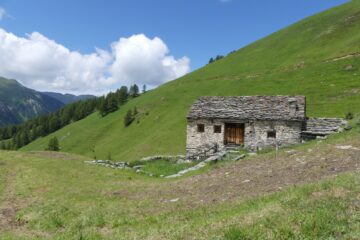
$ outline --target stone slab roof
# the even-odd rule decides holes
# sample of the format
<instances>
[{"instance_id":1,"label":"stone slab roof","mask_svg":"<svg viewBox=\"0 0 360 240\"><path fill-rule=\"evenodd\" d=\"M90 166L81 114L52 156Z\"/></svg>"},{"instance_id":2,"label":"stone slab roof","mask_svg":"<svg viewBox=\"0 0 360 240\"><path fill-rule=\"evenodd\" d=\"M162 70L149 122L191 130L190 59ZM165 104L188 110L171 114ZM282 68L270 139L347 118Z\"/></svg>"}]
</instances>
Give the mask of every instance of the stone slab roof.
<instances>
[{"instance_id":1,"label":"stone slab roof","mask_svg":"<svg viewBox=\"0 0 360 240\"><path fill-rule=\"evenodd\" d=\"M310 118L306 120L306 123L305 128L302 132L303 134L318 135L328 135L334 133L341 132L343 128L347 123L345 120L337 118Z\"/></svg>"},{"instance_id":2,"label":"stone slab roof","mask_svg":"<svg viewBox=\"0 0 360 240\"><path fill-rule=\"evenodd\" d=\"M306 101L304 96L247 96L225 97L213 96L211 97L201 97L193 104L187 117L188 120L205 119L241 120L275 120L298 121L305 121Z\"/></svg>"}]
</instances>

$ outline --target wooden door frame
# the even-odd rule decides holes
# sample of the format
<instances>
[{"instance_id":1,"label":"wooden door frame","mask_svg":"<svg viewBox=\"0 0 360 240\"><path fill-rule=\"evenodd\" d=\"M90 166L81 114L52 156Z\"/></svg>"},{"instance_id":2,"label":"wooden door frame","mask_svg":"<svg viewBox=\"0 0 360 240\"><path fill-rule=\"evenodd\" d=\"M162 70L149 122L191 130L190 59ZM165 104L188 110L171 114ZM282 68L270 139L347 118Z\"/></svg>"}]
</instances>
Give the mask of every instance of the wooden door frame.
<instances>
[{"instance_id":1,"label":"wooden door frame","mask_svg":"<svg viewBox=\"0 0 360 240\"><path fill-rule=\"evenodd\" d=\"M229 129L229 125L233 125L235 129L239 128L242 129L241 134L242 132L242 136L239 138L243 140L242 141L240 144L232 143L233 144L240 145L245 143L245 123L233 122L225 122L224 125L224 145L228 145L229 144L227 140L228 140L227 131Z\"/></svg>"}]
</instances>

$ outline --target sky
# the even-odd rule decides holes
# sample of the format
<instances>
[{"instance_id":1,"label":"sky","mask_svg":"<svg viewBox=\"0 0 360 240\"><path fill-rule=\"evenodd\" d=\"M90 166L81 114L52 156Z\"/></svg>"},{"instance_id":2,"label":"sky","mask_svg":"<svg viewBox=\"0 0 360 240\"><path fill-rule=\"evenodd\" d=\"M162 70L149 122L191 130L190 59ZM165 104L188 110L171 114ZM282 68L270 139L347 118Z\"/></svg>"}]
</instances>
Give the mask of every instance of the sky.
<instances>
[{"instance_id":1,"label":"sky","mask_svg":"<svg viewBox=\"0 0 360 240\"><path fill-rule=\"evenodd\" d=\"M238 49L304 18L346 2L345 0L151 0L0 0L0 76L16 79L26 86L37 90L81 94L87 93L100 95L124 85L137 84L141 86L145 83L149 89L182 76L205 65L210 58L219 54L224 55Z\"/></svg>"}]
</instances>

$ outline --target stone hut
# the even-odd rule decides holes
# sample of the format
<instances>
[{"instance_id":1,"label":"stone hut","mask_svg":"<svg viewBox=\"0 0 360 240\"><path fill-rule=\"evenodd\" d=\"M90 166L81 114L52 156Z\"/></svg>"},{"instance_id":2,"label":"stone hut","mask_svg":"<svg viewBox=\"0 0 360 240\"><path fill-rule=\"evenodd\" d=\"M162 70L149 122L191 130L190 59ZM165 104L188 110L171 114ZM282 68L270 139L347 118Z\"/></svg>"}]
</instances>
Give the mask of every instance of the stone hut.
<instances>
[{"instance_id":1,"label":"stone hut","mask_svg":"<svg viewBox=\"0 0 360 240\"><path fill-rule=\"evenodd\" d=\"M217 151L229 146L243 146L248 149L254 151L263 149L268 147L283 146L297 144L302 141L302 133L307 130L306 105L306 100L304 96L239 96L235 97L201 97L193 104L187 118L187 156L190 158L204 151ZM324 133L321 126L317 128L316 120L312 119L310 123L311 129L306 132L307 136L313 138L318 135L312 129ZM333 128L327 130L326 135L330 132L337 132L342 124L341 120L336 120L330 119L333 124ZM322 119L325 121L320 121L322 126L326 124L327 119Z\"/></svg>"}]
</instances>

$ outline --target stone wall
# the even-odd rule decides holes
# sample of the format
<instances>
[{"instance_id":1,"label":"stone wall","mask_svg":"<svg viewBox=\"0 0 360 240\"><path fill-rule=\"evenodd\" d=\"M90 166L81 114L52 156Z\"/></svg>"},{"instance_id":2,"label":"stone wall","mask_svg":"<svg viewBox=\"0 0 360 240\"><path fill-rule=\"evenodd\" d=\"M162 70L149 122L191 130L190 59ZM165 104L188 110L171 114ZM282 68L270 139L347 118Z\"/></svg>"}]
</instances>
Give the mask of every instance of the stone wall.
<instances>
[{"instance_id":1,"label":"stone wall","mask_svg":"<svg viewBox=\"0 0 360 240\"><path fill-rule=\"evenodd\" d=\"M224 123L220 121L200 120L196 120L194 121L188 121L187 130L187 138L186 145L187 155L192 154L196 154L199 148L205 144L217 144L218 148L221 149L224 147ZM197 130L197 125L200 124L204 124L205 126L204 132L200 133ZM221 133L214 133L214 126L217 125L221 126Z\"/></svg>"},{"instance_id":2,"label":"stone wall","mask_svg":"<svg viewBox=\"0 0 360 240\"><path fill-rule=\"evenodd\" d=\"M245 124L245 148L249 149L254 151L263 149L267 147L276 146L276 144L279 146L283 146L297 144L301 142L301 134L302 122L277 121L253 121ZM267 133L275 130L276 134L276 138L269 138Z\"/></svg>"},{"instance_id":3,"label":"stone wall","mask_svg":"<svg viewBox=\"0 0 360 240\"><path fill-rule=\"evenodd\" d=\"M301 142L301 132L302 124L301 122L279 121L254 121L245 123L244 144L246 149L247 148L254 151L264 149L264 148L278 145L281 146L297 144ZM207 144L217 144L219 151L224 147L224 135L225 125L223 121L219 120L195 120L191 121L188 121L187 130L187 143L186 141L187 156L197 153L201 147ZM276 138L268 138L268 132L275 130L276 132ZM198 132L197 125L200 124L205 124L204 132ZM214 133L214 126L216 125L221 126L221 133Z\"/></svg>"}]
</instances>

